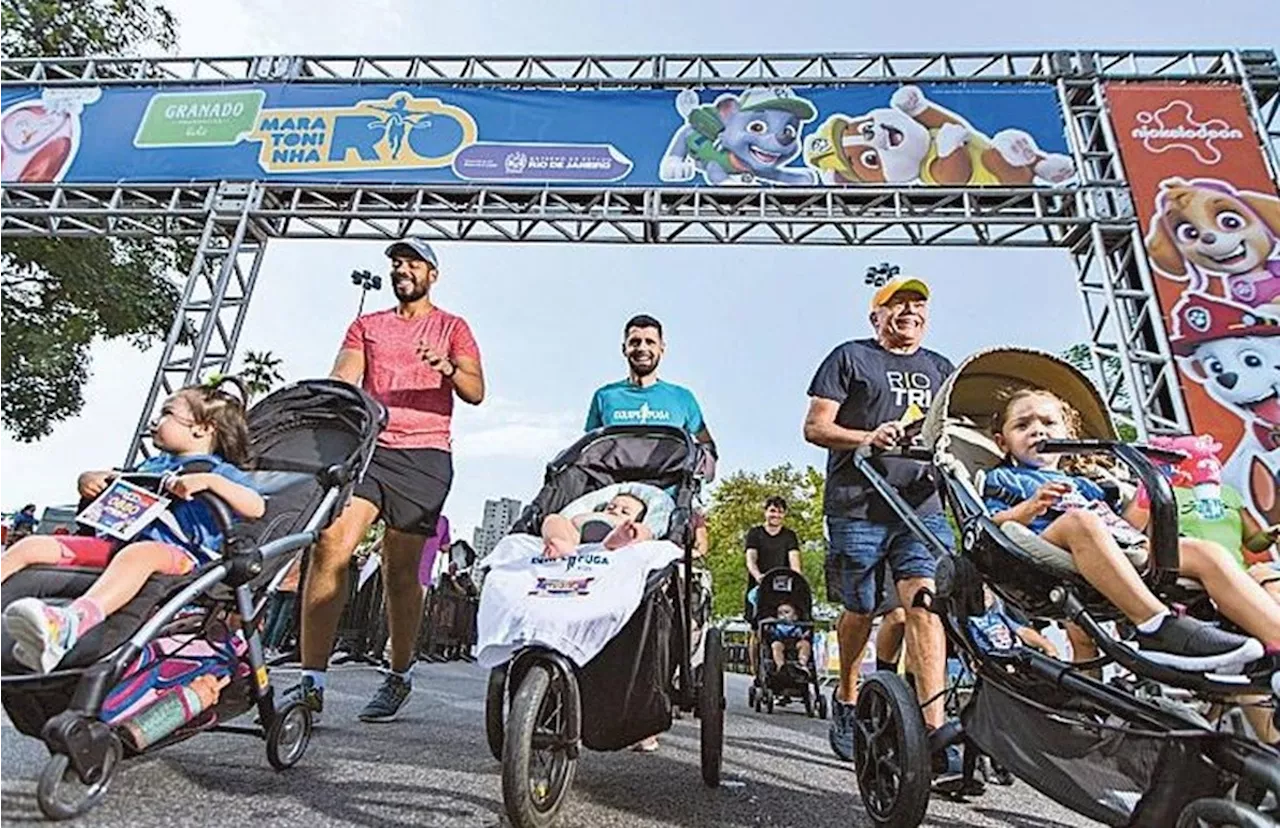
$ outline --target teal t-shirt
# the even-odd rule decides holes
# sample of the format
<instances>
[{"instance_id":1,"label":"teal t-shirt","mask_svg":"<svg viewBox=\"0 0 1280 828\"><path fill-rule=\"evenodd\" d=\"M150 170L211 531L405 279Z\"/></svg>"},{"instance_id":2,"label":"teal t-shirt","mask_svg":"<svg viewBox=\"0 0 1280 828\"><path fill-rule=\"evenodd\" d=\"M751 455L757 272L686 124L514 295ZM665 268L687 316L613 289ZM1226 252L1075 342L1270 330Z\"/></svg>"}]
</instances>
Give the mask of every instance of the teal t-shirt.
<instances>
[{"instance_id":1,"label":"teal t-shirt","mask_svg":"<svg viewBox=\"0 0 1280 828\"><path fill-rule=\"evenodd\" d=\"M626 379L602 387L595 391L584 427L588 431L607 426L632 425L659 425L679 427L696 436L704 427L703 415L693 394L686 388L660 380L649 387L636 386Z\"/></svg>"}]
</instances>

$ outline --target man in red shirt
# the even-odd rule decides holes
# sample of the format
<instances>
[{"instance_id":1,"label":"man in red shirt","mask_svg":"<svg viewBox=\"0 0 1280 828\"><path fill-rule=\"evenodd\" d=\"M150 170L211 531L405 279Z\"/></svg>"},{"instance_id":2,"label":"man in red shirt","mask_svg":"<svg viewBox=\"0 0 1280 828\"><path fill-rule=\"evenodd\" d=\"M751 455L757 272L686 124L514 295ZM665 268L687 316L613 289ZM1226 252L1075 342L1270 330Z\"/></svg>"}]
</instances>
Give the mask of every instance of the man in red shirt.
<instances>
[{"instance_id":1,"label":"man in red shirt","mask_svg":"<svg viewBox=\"0 0 1280 828\"><path fill-rule=\"evenodd\" d=\"M380 518L385 524L382 564L391 647L391 672L359 718L367 723L392 721L410 694L412 661L423 610L423 593L417 577L424 541L433 534L452 481L451 422L454 395L475 406L482 401L485 389L479 351L466 321L433 305L429 292L439 275L435 251L421 238L404 238L387 247L392 285L399 303L397 308L363 315L348 328L331 376L360 386L389 410L389 422L378 441L370 466L341 516L323 532L312 554L303 588L301 651L303 672L300 684L290 692L321 712L326 670L347 593L347 573L352 555L369 528Z\"/></svg>"}]
</instances>

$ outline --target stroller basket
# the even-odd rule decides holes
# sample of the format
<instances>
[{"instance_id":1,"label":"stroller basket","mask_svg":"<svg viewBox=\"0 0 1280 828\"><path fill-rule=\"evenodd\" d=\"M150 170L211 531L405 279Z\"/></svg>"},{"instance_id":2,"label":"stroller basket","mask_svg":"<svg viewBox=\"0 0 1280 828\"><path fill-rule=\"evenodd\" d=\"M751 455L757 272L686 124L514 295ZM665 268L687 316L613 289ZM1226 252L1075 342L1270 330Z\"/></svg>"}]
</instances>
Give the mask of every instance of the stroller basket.
<instances>
[{"instance_id":1,"label":"stroller basket","mask_svg":"<svg viewBox=\"0 0 1280 828\"><path fill-rule=\"evenodd\" d=\"M1053 717L989 681L981 681L961 715L966 736L985 753L1050 798L1094 820L1113 826L1169 825L1187 803L1201 797L1215 795L1218 775L1203 757L1195 739L1171 738L1165 733L1137 732L1117 716L1108 716L1096 729ZM1213 738L1207 730L1202 738Z\"/></svg>"},{"instance_id":2,"label":"stroller basket","mask_svg":"<svg viewBox=\"0 0 1280 828\"><path fill-rule=\"evenodd\" d=\"M583 700L582 738L585 746L593 750L606 751L622 749L650 735L671 728L672 712L668 677L671 672L675 609L666 589L675 568L674 564L666 569L652 573L642 602L625 626L598 654L579 671L578 679Z\"/></svg>"}]
</instances>

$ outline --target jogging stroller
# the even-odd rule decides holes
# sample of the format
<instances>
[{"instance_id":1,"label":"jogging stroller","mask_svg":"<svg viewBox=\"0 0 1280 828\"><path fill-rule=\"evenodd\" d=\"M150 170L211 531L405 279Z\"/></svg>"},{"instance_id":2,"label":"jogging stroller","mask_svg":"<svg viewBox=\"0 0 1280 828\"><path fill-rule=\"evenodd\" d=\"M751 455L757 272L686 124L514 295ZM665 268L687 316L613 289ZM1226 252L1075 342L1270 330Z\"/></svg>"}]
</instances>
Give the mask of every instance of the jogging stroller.
<instances>
[{"instance_id":1,"label":"jogging stroller","mask_svg":"<svg viewBox=\"0 0 1280 828\"><path fill-rule=\"evenodd\" d=\"M269 395L247 413L256 469L249 475L266 500L265 516L253 522L233 523L227 505L207 491L199 494L219 521L226 541L220 558L184 576L153 576L132 601L78 641L52 673L32 675L13 657L13 642L5 630L0 698L11 721L21 733L42 739L51 753L37 786L38 805L47 817L61 819L80 815L101 801L122 758L171 744L210 728L264 738L269 762L277 771L293 766L306 750L312 730L310 709L297 703L277 708L264 659L260 636L269 590L298 552L311 545L346 502L351 486L363 474L385 420L385 409L355 387L332 379L299 382ZM169 735L140 749L128 748L121 736L140 706L206 674L227 681L213 705ZM31 567L13 575L3 587L3 605L22 597L38 597L54 603L67 603L87 591L101 570L75 567ZM223 724L257 707L258 726L238 727ZM160 487L156 476L121 475L136 485Z\"/></svg>"},{"instance_id":2,"label":"jogging stroller","mask_svg":"<svg viewBox=\"0 0 1280 828\"><path fill-rule=\"evenodd\" d=\"M558 512L585 494L619 483L645 483L675 494L666 533L654 535L677 545L667 565L648 574L638 606L617 633L582 667L564 653L546 646L521 646L506 663L491 670L486 701L486 730L491 751L502 763L504 804L512 823L521 828L552 825L568 795L581 746L600 751L620 750L671 727L673 708L694 712L701 720L701 771L704 782L713 787L719 784L723 739L723 661L720 631L694 621L694 581L701 582L693 568L692 503L705 474L707 448L697 444L680 428L612 426L589 433L554 459L547 467L544 486L512 528L512 537L523 533L538 555L543 545L539 535L544 518ZM587 589L588 577L551 585L553 589ZM485 619L484 590L493 587L494 571L491 567L482 588L481 622ZM622 557L630 551L625 547L611 554Z\"/></svg>"},{"instance_id":3,"label":"jogging stroller","mask_svg":"<svg viewBox=\"0 0 1280 828\"><path fill-rule=\"evenodd\" d=\"M1001 459L987 427L1003 387L1046 387L1080 411L1084 432L1080 440L1046 442L1040 450L1110 454L1133 472L1151 495L1148 557L1133 561L1152 590L1167 603L1191 599L1190 585L1178 579L1177 517L1172 490L1151 459L1161 453L1119 442L1105 405L1090 381L1067 363L1046 353L1022 349L997 349L970 356L936 394L917 443L904 453L933 463L961 533L960 554L951 556L860 452L854 463L906 524L940 557L935 594L916 598L940 615L948 640L976 678L974 692L955 720L926 737L917 698L896 675L877 671L861 689L855 710L855 757L859 790L876 825L915 826L923 819L930 794L930 754L966 742L964 773L954 790L976 794L982 787L972 776L978 749L1049 797L1104 824L1133 826L1274 825L1275 797L1280 796L1280 751L1244 734L1208 722L1199 701L1229 705L1242 694L1268 695L1264 675L1217 676L1185 672L1158 665L1107 634L1099 624L1120 614L1078 574L1068 553L1013 525L996 526L982 503L982 475ZM1077 665L1055 660L1012 641L1006 646L982 645L967 620L985 614L983 584L1029 616L1073 621L1094 640L1102 656ZM1105 683L1088 673L1114 663L1129 676Z\"/></svg>"},{"instance_id":4,"label":"jogging stroller","mask_svg":"<svg viewBox=\"0 0 1280 828\"><path fill-rule=\"evenodd\" d=\"M756 675L748 690L748 703L759 713L762 709L772 714L775 704L784 706L796 699L802 700L807 716L825 719L828 711L826 699L821 693L813 648L812 593L805 576L786 567L778 567L763 574L757 591L758 646ZM789 628L798 630L809 644L807 660L800 660L798 639L782 640L778 633ZM786 659L783 670L776 666L772 652L772 644L775 640L783 642ZM781 621L778 617L778 608L787 603L795 609L795 621Z\"/></svg>"}]
</instances>

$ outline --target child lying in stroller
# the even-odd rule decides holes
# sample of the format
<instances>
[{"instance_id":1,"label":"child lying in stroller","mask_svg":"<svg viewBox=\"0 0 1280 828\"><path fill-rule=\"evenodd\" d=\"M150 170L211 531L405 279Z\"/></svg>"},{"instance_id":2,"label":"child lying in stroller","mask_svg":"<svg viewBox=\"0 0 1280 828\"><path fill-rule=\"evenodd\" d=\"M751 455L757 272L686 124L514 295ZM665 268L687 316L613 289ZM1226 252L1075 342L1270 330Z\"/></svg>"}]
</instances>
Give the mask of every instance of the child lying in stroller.
<instances>
[{"instance_id":1,"label":"child lying in stroller","mask_svg":"<svg viewBox=\"0 0 1280 828\"><path fill-rule=\"evenodd\" d=\"M166 475L164 489L181 501L163 518L142 529L129 544L106 537L30 536L11 546L0 559L0 582L28 566L64 563L107 567L88 592L65 607L53 606L33 597L15 600L4 611L4 620L15 641L14 658L39 674L51 671L84 635L134 598L153 574L184 575L215 556L223 538L209 507L191 499L205 489L219 496L241 517L255 519L263 515L266 501L252 487L240 467L248 462L249 437L243 402L244 390L236 379L226 378L214 384L185 387L168 399L152 426L153 444L164 452L146 461L136 471L141 474ZM79 476L79 490L83 498L95 498L107 488L112 472L88 472ZM211 467L210 472L183 474L180 468L195 461ZM238 387L239 397L220 389L228 382Z\"/></svg>"},{"instance_id":2,"label":"child lying in stroller","mask_svg":"<svg viewBox=\"0 0 1280 828\"><path fill-rule=\"evenodd\" d=\"M1229 553L1215 542L1180 538L1181 575L1199 580L1222 613L1255 638L1234 634L1197 619L1175 615L1149 590L1121 547L1144 542L1135 529L1146 524L1147 516L1134 502L1120 519L1105 491L1094 480L1065 472L1063 457L1038 451L1043 440L1076 438L1080 416L1056 394L1041 388L1010 389L993 426L998 447L1007 454L1003 463L987 473L982 493L998 524L1017 522L1070 553L1078 571L1128 618L1136 629L1136 642L1148 660L1186 671L1212 671L1238 667L1280 651L1280 607L1233 561Z\"/></svg>"},{"instance_id":3,"label":"child lying in stroller","mask_svg":"<svg viewBox=\"0 0 1280 828\"><path fill-rule=\"evenodd\" d=\"M622 491L613 496L600 511L591 511L569 518L559 514L548 515L543 521L541 531L547 557L555 559L572 555L580 543L602 543L606 549L615 550L632 543L653 539L653 532L644 522L648 509L646 501L634 492Z\"/></svg>"}]
</instances>

